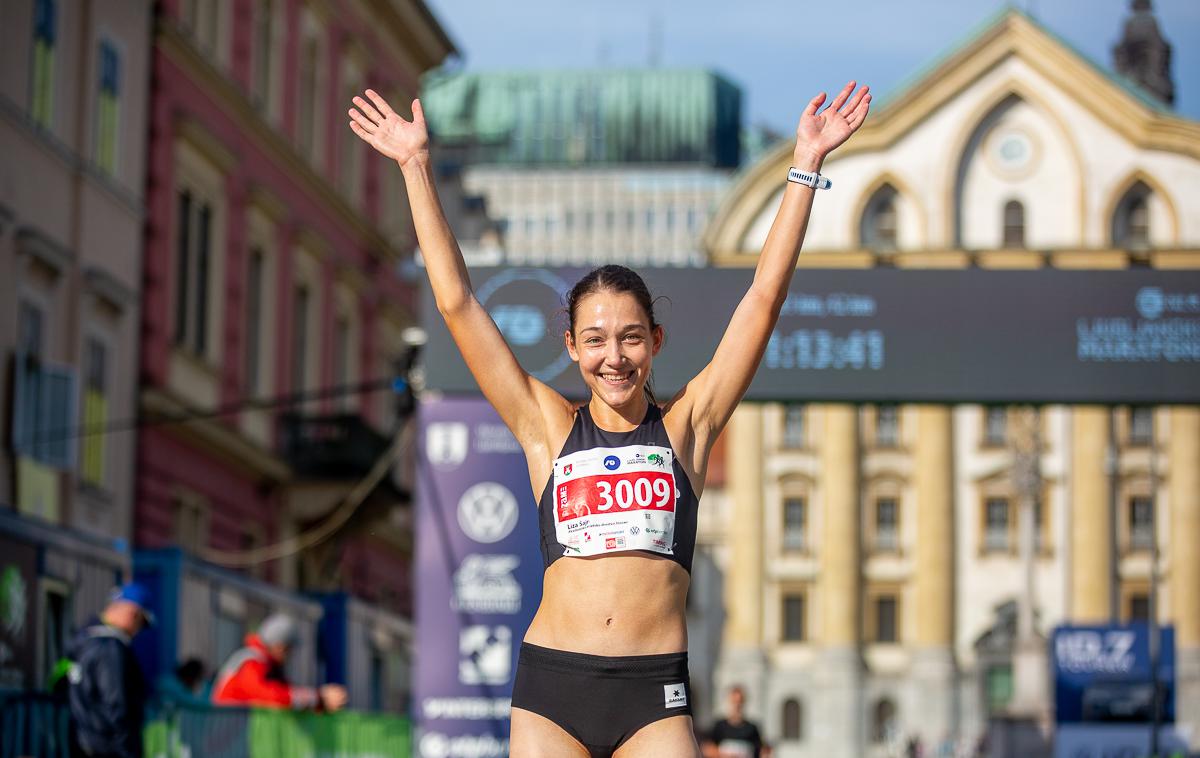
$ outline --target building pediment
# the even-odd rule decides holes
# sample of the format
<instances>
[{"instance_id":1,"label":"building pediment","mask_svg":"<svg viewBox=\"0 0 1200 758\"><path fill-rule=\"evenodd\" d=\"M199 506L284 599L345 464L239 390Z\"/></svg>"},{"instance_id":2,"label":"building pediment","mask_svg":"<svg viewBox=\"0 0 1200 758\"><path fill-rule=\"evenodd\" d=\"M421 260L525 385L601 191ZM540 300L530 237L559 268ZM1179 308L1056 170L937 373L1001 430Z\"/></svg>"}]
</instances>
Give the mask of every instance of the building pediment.
<instances>
[{"instance_id":1,"label":"building pediment","mask_svg":"<svg viewBox=\"0 0 1200 758\"><path fill-rule=\"evenodd\" d=\"M834 179L834 191L859 193L889 171L889 154L925 130L942 129L947 135L941 142L943 155L929 155L927 163L945 162L947 151L965 147L973 131L988 114L1008 101L1018 100L1033 107L1058 137L1058 146L1068 153L1079 182L1084 174L1084 158L1093 155L1075 144L1074 134L1081 128L1098 127L1135 150L1163 152L1200 163L1200 123L1178 117L1133 84L1093 63L1022 12L1009 8L990 21L976 34L938 59L878 105L862 129L827 161L824 171ZM757 252L756 240L766 233L762 227L773 213L775 197L781 194L792 151L791 141L785 141L742 173L705 233L704 248L717 263L728 256ZM897 185L896 189L923 223L934 227L920 232L916 246L926 249L959 248L951 220L929 213L931 203ZM838 185L839 169L877 157L878 175ZM1080 229L1089 211L1082 211L1075 231L1085 240L1090 234ZM1081 186L1073 188L1081 208L1086 204ZM937 176L938 181L951 185L953 176ZM838 250L854 249L854 245L836 244Z\"/></svg>"}]
</instances>

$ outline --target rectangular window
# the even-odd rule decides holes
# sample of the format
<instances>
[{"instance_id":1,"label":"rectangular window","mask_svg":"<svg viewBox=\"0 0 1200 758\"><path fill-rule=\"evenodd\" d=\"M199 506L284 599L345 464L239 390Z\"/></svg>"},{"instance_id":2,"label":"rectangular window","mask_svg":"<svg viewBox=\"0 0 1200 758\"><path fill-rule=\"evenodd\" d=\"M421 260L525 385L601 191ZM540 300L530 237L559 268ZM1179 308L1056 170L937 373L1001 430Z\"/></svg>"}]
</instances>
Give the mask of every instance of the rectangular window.
<instances>
[{"instance_id":1,"label":"rectangular window","mask_svg":"<svg viewBox=\"0 0 1200 758\"><path fill-rule=\"evenodd\" d=\"M307 377L307 358L308 336L309 302L310 297L308 288L304 285L298 285L295 290L294 303L292 354L292 393L301 392L308 388Z\"/></svg>"},{"instance_id":2,"label":"rectangular window","mask_svg":"<svg viewBox=\"0 0 1200 758\"><path fill-rule=\"evenodd\" d=\"M120 55L114 44L102 39L99 50L99 73L96 124L95 162L100 169L113 177L117 174L119 140L120 90Z\"/></svg>"},{"instance_id":3,"label":"rectangular window","mask_svg":"<svg viewBox=\"0 0 1200 758\"><path fill-rule=\"evenodd\" d=\"M181 345L185 343L188 327L188 303L190 290L192 201L191 195L186 189L179 193L177 207L176 249L177 253L175 272L176 276L175 319L175 343Z\"/></svg>"},{"instance_id":4,"label":"rectangular window","mask_svg":"<svg viewBox=\"0 0 1200 758\"><path fill-rule=\"evenodd\" d=\"M1008 551L1010 547L1010 510L1008 498L993 497L985 499L985 524L984 547L985 551Z\"/></svg>"},{"instance_id":5,"label":"rectangular window","mask_svg":"<svg viewBox=\"0 0 1200 758\"><path fill-rule=\"evenodd\" d=\"M196 233L196 269L195 284L196 290L194 307L193 336L192 346L195 354L202 355L206 352L207 340L208 289L210 270L210 242L211 208L206 202L199 205Z\"/></svg>"},{"instance_id":6,"label":"rectangular window","mask_svg":"<svg viewBox=\"0 0 1200 758\"><path fill-rule=\"evenodd\" d=\"M29 359L36 361L42 361L44 346L44 314L41 308L26 300L21 299L18 310L18 329L17 350L22 353Z\"/></svg>"},{"instance_id":7,"label":"rectangular window","mask_svg":"<svg viewBox=\"0 0 1200 758\"><path fill-rule=\"evenodd\" d=\"M174 497L175 523L175 541L183 550L193 553L197 552L208 544L208 512L203 501L192 494Z\"/></svg>"},{"instance_id":8,"label":"rectangular window","mask_svg":"<svg viewBox=\"0 0 1200 758\"><path fill-rule=\"evenodd\" d=\"M225 0L183 0L180 11L183 22L200 49L211 55L216 54L219 35L219 19L220 7Z\"/></svg>"},{"instance_id":9,"label":"rectangular window","mask_svg":"<svg viewBox=\"0 0 1200 758\"><path fill-rule=\"evenodd\" d=\"M350 352L352 347L350 336L350 327L347 317L340 316L336 319L335 328L334 365L334 381L336 387L345 387L349 380ZM338 397L336 404L346 411L350 408L352 399L348 392Z\"/></svg>"},{"instance_id":10,"label":"rectangular window","mask_svg":"<svg viewBox=\"0 0 1200 758\"><path fill-rule=\"evenodd\" d=\"M875 598L875 612L876 616L875 635L875 642L882 643L894 643L898 641L898 627L897 598L892 595L882 595Z\"/></svg>"},{"instance_id":11,"label":"rectangular window","mask_svg":"<svg viewBox=\"0 0 1200 758\"><path fill-rule=\"evenodd\" d=\"M306 36L302 42L298 80L299 90L297 118L297 137L301 153L310 160L315 161L317 153L316 124L316 103L320 48L319 43L315 36Z\"/></svg>"},{"instance_id":12,"label":"rectangular window","mask_svg":"<svg viewBox=\"0 0 1200 758\"><path fill-rule=\"evenodd\" d=\"M805 632L805 597L801 595L786 595L783 599L783 641L804 641L806 637Z\"/></svg>"},{"instance_id":13,"label":"rectangular window","mask_svg":"<svg viewBox=\"0 0 1200 758\"><path fill-rule=\"evenodd\" d=\"M875 549L881 551L895 551L899 548L898 529L898 503L896 498L877 498L875 512L876 519L875 528Z\"/></svg>"},{"instance_id":14,"label":"rectangular window","mask_svg":"<svg viewBox=\"0 0 1200 758\"><path fill-rule=\"evenodd\" d=\"M212 212L209 204L197 201L187 189L180 191L178 198L176 240L177 260L176 264L175 343L199 355L204 355L207 346L208 288L211 260L211 238Z\"/></svg>"},{"instance_id":15,"label":"rectangular window","mask_svg":"<svg viewBox=\"0 0 1200 758\"><path fill-rule=\"evenodd\" d=\"M783 545L784 550L801 551L806 548L806 499L799 497L792 497L784 500L784 522Z\"/></svg>"},{"instance_id":16,"label":"rectangular window","mask_svg":"<svg viewBox=\"0 0 1200 758\"><path fill-rule=\"evenodd\" d=\"M644 214L644 228L647 233L653 232L654 227L655 215L653 209L647 209Z\"/></svg>"},{"instance_id":17,"label":"rectangular window","mask_svg":"<svg viewBox=\"0 0 1200 758\"><path fill-rule=\"evenodd\" d=\"M1153 441L1153 408L1148 406L1134 406L1130 411L1129 444L1135 446L1150 446Z\"/></svg>"},{"instance_id":18,"label":"rectangular window","mask_svg":"<svg viewBox=\"0 0 1200 758\"><path fill-rule=\"evenodd\" d=\"M274 31L274 19L277 0L259 0L255 8L253 40L254 50L254 61L253 96L256 103L264 110L270 112L270 98L275 56Z\"/></svg>"},{"instance_id":19,"label":"rectangular window","mask_svg":"<svg viewBox=\"0 0 1200 758\"><path fill-rule=\"evenodd\" d=\"M785 408L783 442L785 448L803 448L805 444L805 406L801 404L788 404Z\"/></svg>"},{"instance_id":20,"label":"rectangular window","mask_svg":"<svg viewBox=\"0 0 1200 758\"><path fill-rule=\"evenodd\" d=\"M1149 550L1153 548L1154 542L1154 502L1152 497L1146 496L1134 496L1129 499L1129 544L1131 550Z\"/></svg>"},{"instance_id":21,"label":"rectangular window","mask_svg":"<svg viewBox=\"0 0 1200 758\"><path fill-rule=\"evenodd\" d=\"M895 405L877 405L875 440L877 447L897 447L899 440L899 408Z\"/></svg>"},{"instance_id":22,"label":"rectangular window","mask_svg":"<svg viewBox=\"0 0 1200 758\"><path fill-rule=\"evenodd\" d=\"M1148 622L1150 619L1150 597L1146 594L1139 593L1129 596L1128 616L1128 620L1132 622Z\"/></svg>"},{"instance_id":23,"label":"rectangular window","mask_svg":"<svg viewBox=\"0 0 1200 758\"><path fill-rule=\"evenodd\" d=\"M83 481L97 487L103 487L106 482L106 443L108 435L102 431L108 422L107 393L108 356L104 343L93 337L87 337L84 346L84 384L82 424L84 431L81 442L81 459L80 474Z\"/></svg>"},{"instance_id":24,"label":"rectangular window","mask_svg":"<svg viewBox=\"0 0 1200 758\"><path fill-rule=\"evenodd\" d=\"M363 152L364 144L349 128L341 130L340 179L342 190L352 206L357 207L361 196ZM353 96L360 94L361 86L356 70L344 71L343 103L350 103Z\"/></svg>"},{"instance_id":25,"label":"rectangular window","mask_svg":"<svg viewBox=\"0 0 1200 758\"><path fill-rule=\"evenodd\" d=\"M1007 444L1007 409L1003 407L993 407L985 408L984 445L991 447L1000 447Z\"/></svg>"},{"instance_id":26,"label":"rectangular window","mask_svg":"<svg viewBox=\"0 0 1200 758\"><path fill-rule=\"evenodd\" d=\"M34 8L34 21L31 72L31 95L30 114L34 122L47 129L52 127L54 115L57 25L57 0L36 0Z\"/></svg>"},{"instance_id":27,"label":"rectangular window","mask_svg":"<svg viewBox=\"0 0 1200 758\"><path fill-rule=\"evenodd\" d=\"M33 303L21 298L18 305L17 342L18 351L14 361L11 428L13 452L58 469L69 469L75 466L76 437L68 432L78 424L76 413L76 372L73 366L51 366L44 362L45 312Z\"/></svg>"},{"instance_id":28,"label":"rectangular window","mask_svg":"<svg viewBox=\"0 0 1200 758\"><path fill-rule=\"evenodd\" d=\"M260 249L255 248L250 251L248 265L246 290L247 294L245 371L245 381L246 393L252 397L257 397L261 390L260 386L259 357L262 346L262 307L264 276L264 255Z\"/></svg>"}]
</instances>

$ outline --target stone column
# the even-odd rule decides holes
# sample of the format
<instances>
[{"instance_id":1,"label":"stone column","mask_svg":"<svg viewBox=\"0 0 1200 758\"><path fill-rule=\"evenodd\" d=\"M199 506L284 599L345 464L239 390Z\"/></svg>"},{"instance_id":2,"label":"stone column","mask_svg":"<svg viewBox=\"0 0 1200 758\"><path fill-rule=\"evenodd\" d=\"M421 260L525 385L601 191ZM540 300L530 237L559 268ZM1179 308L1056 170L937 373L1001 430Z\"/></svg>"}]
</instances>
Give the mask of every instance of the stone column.
<instances>
[{"instance_id":1,"label":"stone column","mask_svg":"<svg viewBox=\"0 0 1200 758\"><path fill-rule=\"evenodd\" d=\"M724 689L736 683L747 689L747 705L753 714L765 705L766 662L762 629L764 585L763 576L764 479L762 406L743 402L730 420L728 452L728 494L731 508L728 529L730 548L724 586L725 609L724 650L716 678L718 689L711 699L712 703L724 707Z\"/></svg>"},{"instance_id":2,"label":"stone column","mask_svg":"<svg viewBox=\"0 0 1200 758\"><path fill-rule=\"evenodd\" d=\"M916 408L917 425L916 432L914 487L916 495L915 596L916 637L914 646L911 707L919 709L920 718L907 720L920 733L926 745L935 745L957 727L955 704L956 664L954 654L954 588L955 530L953 484L954 459L951 409L947 406L923 405Z\"/></svg>"},{"instance_id":3,"label":"stone column","mask_svg":"<svg viewBox=\"0 0 1200 758\"><path fill-rule=\"evenodd\" d=\"M865 717L861 691L860 606L862 591L860 579L860 520L857 409L849 405L825 405L820 408L824 421L821 442L821 514L823 523L819 551L818 595L820 604L819 652L814 667L814 679L820 696L812 701L814 754L829 756L858 756L862 754Z\"/></svg>"},{"instance_id":4,"label":"stone column","mask_svg":"<svg viewBox=\"0 0 1200 758\"><path fill-rule=\"evenodd\" d=\"M1079 406L1072 411L1072 456L1070 472L1071 500L1071 583L1069 619L1072 623L1108 623L1112 617L1113 577L1113 527L1109 473L1106 469L1110 436L1109 409L1098 406Z\"/></svg>"},{"instance_id":5,"label":"stone column","mask_svg":"<svg viewBox=\"0 0 1200 758\"><path fill-rule=\"evenodd\" d=\"M1169 571L1171 606L1171 620L1175 627L1177 657L1176 670L1177 723L1190 725L1193 729L1192 748L1200 747L1200 662L1200 407L1171 408L1168 448L1168 494L1170 506Z\"/></svg>"}]
</instances>

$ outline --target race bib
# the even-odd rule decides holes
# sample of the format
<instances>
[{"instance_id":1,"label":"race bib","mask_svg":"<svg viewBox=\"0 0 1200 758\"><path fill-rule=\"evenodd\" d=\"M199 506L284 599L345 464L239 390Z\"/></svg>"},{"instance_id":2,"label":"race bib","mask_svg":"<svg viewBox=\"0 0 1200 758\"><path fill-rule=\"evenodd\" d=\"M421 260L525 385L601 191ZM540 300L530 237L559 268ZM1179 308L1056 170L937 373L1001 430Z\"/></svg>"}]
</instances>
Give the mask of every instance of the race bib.
<instances>
[{"instance_id":1,"label":"race bib","mask_svg":"<svg viewBox=\"0 0 1200 758\"><path fill-rule=\"evenodd\" d=\"M556 460L554 466L554 493L556 537L567 556L588 556L627 550L646 550L666 555L672 555L676 500L678 496L673 473L673 454L669 447L633 445L619 448L594 448L569 454Z\"/></svg>"}]
</instances>

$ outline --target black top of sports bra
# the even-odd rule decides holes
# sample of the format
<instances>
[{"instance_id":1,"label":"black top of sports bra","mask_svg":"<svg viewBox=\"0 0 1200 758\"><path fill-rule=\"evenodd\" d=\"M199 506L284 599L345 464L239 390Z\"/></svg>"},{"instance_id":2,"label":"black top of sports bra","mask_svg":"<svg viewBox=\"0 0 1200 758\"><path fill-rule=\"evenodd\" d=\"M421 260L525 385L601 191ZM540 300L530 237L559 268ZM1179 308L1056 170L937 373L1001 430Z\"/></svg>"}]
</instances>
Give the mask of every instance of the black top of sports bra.
<instances>
[{"instance_id":1,"label":"black top of sports bra","mask_svg":"<svg viewBox=\"0 0 1200 758\"><path fill-rule=\"evenodd\" d=\"M696 538L698 501L684 468L677 460L663 424L661 408L651 403L642 422L630 432L609 432L596 426L586 404L578 409L569 435L554 463L553 472L539 500L540 541L545 569L561 557L582 557L634 550L664 556L676 562L690 574Z\"/></svg>"}]
</instances>

